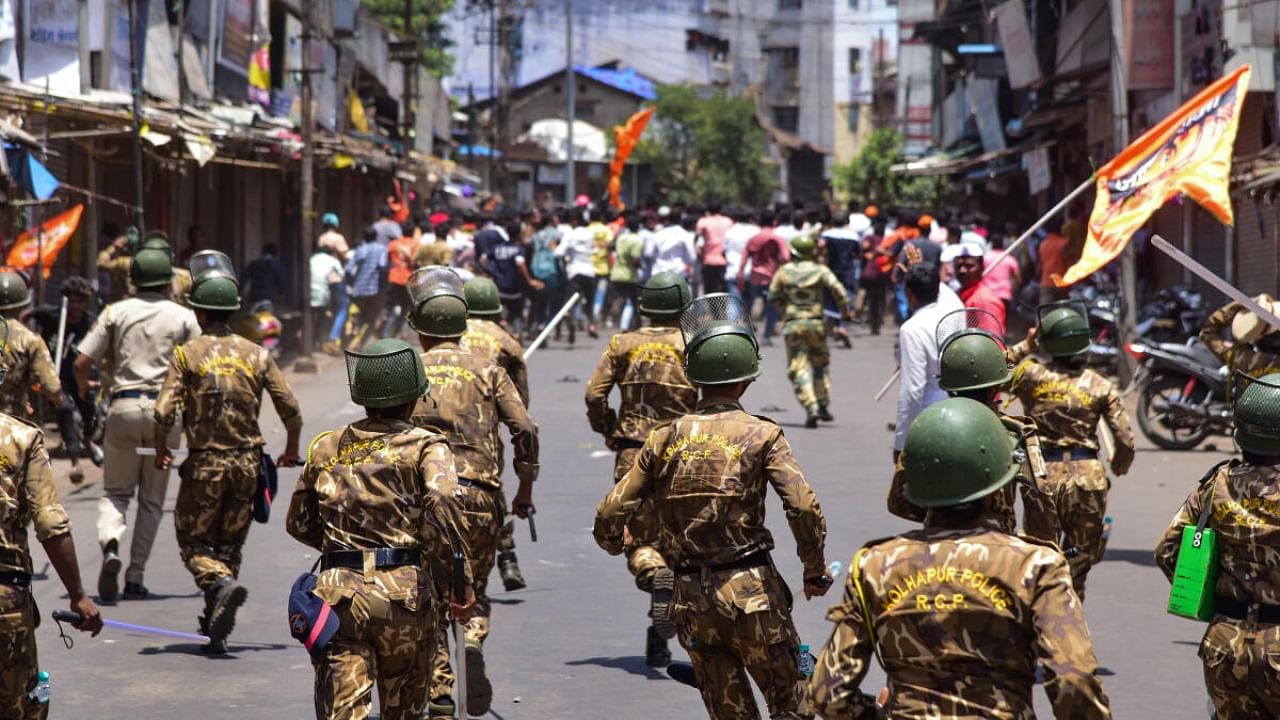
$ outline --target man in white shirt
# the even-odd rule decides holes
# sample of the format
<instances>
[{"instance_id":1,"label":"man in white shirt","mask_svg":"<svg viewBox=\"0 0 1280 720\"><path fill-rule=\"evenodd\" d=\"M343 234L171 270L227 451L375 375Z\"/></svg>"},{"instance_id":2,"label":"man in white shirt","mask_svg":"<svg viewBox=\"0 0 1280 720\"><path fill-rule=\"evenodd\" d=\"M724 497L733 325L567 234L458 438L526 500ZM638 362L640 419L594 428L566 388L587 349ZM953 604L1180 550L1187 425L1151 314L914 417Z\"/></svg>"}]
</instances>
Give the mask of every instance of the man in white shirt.
<instances>
[{"instance_id":1,"label":"man in white shirt","mask_svg":"<svg viewBox=\"0 0 1280 720\"><path fill-rule=\"evenodd\" d=\"M696 225L696 218L686 216L677 223L668 224L654 234L651 242L646 243L645 258L648 262L651 273L672 272L679 274L687 280L691 280L696 257L694 229Z\"/></svg>"},{"instance_id":2,"label":"man in white shirt","mask_svg":"<svg viewBox=\"0 0 1280 720\"><path fill-rule=\"evenodd\" d=\"M915 418L923 409L948 396L938 385L939 363L936 330L942 317L964 307L955 293L941 284L937 266L927 262L913 264L905 273L904 284L911 315L899 329L898 358L901 374L895 431L894 460L902 450L908 429Z\"/></svg>"},{"instance_id":3,"label":"man in white shirt","mask_svg":"<svg viewBox=\"0 0 1280 720\"><path fill-rule=\"evenodd\" d=\"M750 239L760 232L760 228L756 221L754 211L739 210L733 213L735 222L726 232L724 238L724 253L727 261L726 270L726 284L728 291L732 294L738 294L738 270L741 263L741 258Z\"/></svg>"}]
</instances>

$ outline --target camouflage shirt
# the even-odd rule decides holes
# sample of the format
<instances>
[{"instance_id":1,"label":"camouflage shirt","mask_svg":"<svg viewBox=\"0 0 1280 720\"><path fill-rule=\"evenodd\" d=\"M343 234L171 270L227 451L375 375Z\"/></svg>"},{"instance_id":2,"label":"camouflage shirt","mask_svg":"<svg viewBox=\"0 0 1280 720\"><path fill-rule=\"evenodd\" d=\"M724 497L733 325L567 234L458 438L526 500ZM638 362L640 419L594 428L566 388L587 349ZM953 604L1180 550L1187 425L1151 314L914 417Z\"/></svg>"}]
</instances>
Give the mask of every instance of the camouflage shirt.
<instances>
[{"instance_id":1,"label":"camouflage shirt","mask_svg":"<svg viewBox=\"0 0 1280 720\"><path fill-rule=\"evenodd\" d=\"M173 271L174 275L169 287L165 294L166 298L180 305L187 306L187 297L193 286L193 279L190 271L185 268L174 267Z\"/></svg>"},{"instance_id":2,"label":"camouflage shirt","mask_svg":"<svg viewBox=\"0 0 1280 720\"><path fill-rule=\"evenodd\" d=\"M421 548L430 556L448 562L455 547L465 551L462 510L452 454L444 436L403 421L367 418L315 437L291 500L286 523L287 532L299 541L322 552L382 548Z\"/></svg>"},{"instance_id":3,"label":"camouflage shirt","mask_svg":"<svg viewBox=\"0 0 1280 720\"><path fill-rule=\"evenodd\" d=\"M535 481L539 470L538 428L528 413L507 373L481 354L464 349L456 343L448 342L422 354L422 359L430 385L429 395L418 403L413 416L414 423L440 432L447 438L455 458L458 477L494 488L500 488L503 463L503 448L499 431L499 424L507 425L514 451L514 471L522 481Z\"/></svg>"},{"instance_id":4,"label":"camouflage shirt","mask_svg":"<svg viewBox=\"0 0 1280 720\"><path fill-rule=\"evenodd\" d=\"M172 427L181 405L188 445L194 449L223 450L259 447L265 444L258 423L263 390L269 394L277 412L287 429L301 428L302 420L299 405L278 366L267 350L221 327L176 348L155 406L155 421L165 427Z\"/></svg>"},{"instance_id":5,"label":"camouflage shirt","mask_svg":"<svg viewBox=\"0 0 1280 720\"><path fill-rule=\"evenodd\" d=\"M527 369L521 344L502 326L488 319L471 318L467 319L467 330L460 343L464 348L479 352L491 362L495 362L507 372L514 384L525 406L529 406L529 390Z\"/></svg>"},{"instance_id":6,"label":"camouflage shirt","mask_svg":"<svg viewBox=\"0 0 1280 720\"><path fill-rule=\"evenodd\" d=\"M1183 526L1195 526L1206 501L1213 503L1207 525L1214 530L1217 538L1219 572L1215 590L1217 594L1244 602L1280 605L1280 466L1254 466L1237 460L1220 467L1189 495L1183 506L1174 517L1156 549L1155 561L1171 580L1180 548Z\"/></svg>"},{"instance_id":7,"label":"camouflage shirt","mask_svg":"<svg viewBox=\"0 0 1280 720\"><path fill-rule=\"evenodd\" d=\"M1230 369L1232 385L1235 373L1243 373L1255 378L1259 378L1271 373L1280 372L1280 355L1272 344L1276 338L1274 334L1266 336L1259 343L1265 343L1267 347L1261 347L1256 343L1235 343L1229 346L1223 339L1224 332L1230 327L1236 315L1246 309L1238 302L1233 302L1212 313L1199 334L1199 339ZM1229 397L1235 398L1232 392Z\"/></svg>"},{"instance_id":8,"label":"camouflage shirt","mask_svg":"<svg viewBox=\"0 0 1280 720\"><path fill-rule=\"evenodd\" d=\"M697 392L686 377L684 369L684 343L682 334L677 326L653 326L613 336L587 385L586 396L587 414L592 430L607 438L642 443L654 427L689 413L697 403ZM609 405L609 394L616 384L621 392L621 402L617 414Z\"/></svg>"},{"instance_id":9,"label":"camouflage shirt","mask_svg":"<svg viewBox=\"0 0 1280 720\"><path fill-rule=\"evenodd\" d=\"M55 487L49 458L43 444L43 433L38 427L0 414L0 572L32 573L32 567L26 527L34 523L37 538L40 542L71 532L70 518L60 503Z\"/></svg>"},{"instance_id":10,"label":"camouflage shirt","mask_svg":"<svg viewBox=\"0 0 1280 720\"><path fill-rule=\"evenodd\" d=\"M783 309L786 322L805 320L822 320L826 293L830 294L840 308L847 307L849 302L846 291L829 267L813 261L801 260L784 264L775 274L769 286L769 302Z\"/></svg>"},{"instance_id":11,"label":"camouflage shirt","mask_svg":"<svg viewBox=\"0 0 1280 720\"><path fill-rule=\"evenodd\" d=\"M807 578L824 572L825 520L816 497L797 464L781 428L772 421L745 413L738 403L701 400L693 413L652 430L634 466L599 505L593 533L598 544L613 555L623 551L623 529L645 501L652 498L658 532L658 549L674 566L722 566L774 547L773 537L764 524L767 487L772 486L779 496L796 542Z\"/></svg>"},{"instance_id":12,"label":"camouflage shirt","mask_svg":"<svg viewBox=\"0 0 1280 720\"><path fill-rule=\"evenodd\" d=\"M1019 399L1026 414L1038 430L1042 447L1098 450L1097 430L1100 419L1107 424L1115 440L1115 450L1110 466L1117 476L1127 472L1134 458L1135 444L1128 417L1121 398L1113 383L1092 370L1075 371L1057 363L1043 364L1032 357L1020 363L1015 370L1010 385L1010 393ZM1051 462L1057 459L1050 454L1048 458Z\"/></svg>"},{"instance_id":13,"label":"camouflage shirt","mask_svg":"<svg viewBox=\"0 0 1280 720\"><path fill-rule=\"evenodd\" d=\"M870 700L859 691L874 650L885 669L891 694L887 714L894 719L1029 720L1035 717L1031 700L1037 664L1044 667L1044 687L1057 718L1110 718L1108 699L1096 675L1097 663L1081 604L1072 588L1067 561L1056 549L1007 534L984 524L962 528L940 528L931 513L923 529L866 545L853 560L842 600L827 613L836 627L820 655L810 685L813 707L824 718L856 718Z\"/></svg>"},{"instance_id":14,"label":"camouflage shirt","mask_svg":"<svg viewBox=\"0 0 1280 720\"><path fill-rule=\"evenodd\" d=\"M15 319L3 319L8 328L8 339L0 358L0 363L8 373L0 384L0 412L28 420L28 391L38 384L42 393L48 396L57 396L62 390L60 381L56 374L48 347L42 338Z\"/></svg>"},{"instance_id":15,"label":"camouflage shirt","mask_svg":"<svg viewBox=\"0 0 1280 720\"><path fill-rule=\"evenodd\" d=\"M115 303L133 295L133 290L130 280L130 274L132 266L132 256L125 254L120 254L113 244L101 250L98 256L97 267L99 272L109 274L109 293L107 297L107 303Z\"/></svg>"},{"instance_id":16,"label":"camouflage shirt","mask_svg":"<svg viewBox=\"0 0 1280 720\"><path fill-rule=\"evenodd\" d=\"M421 244L416 251L412 259L414 267L419 268L427 266L451 266L454 252L442 238L435 241Z\"/></svg>"}]
</instances>

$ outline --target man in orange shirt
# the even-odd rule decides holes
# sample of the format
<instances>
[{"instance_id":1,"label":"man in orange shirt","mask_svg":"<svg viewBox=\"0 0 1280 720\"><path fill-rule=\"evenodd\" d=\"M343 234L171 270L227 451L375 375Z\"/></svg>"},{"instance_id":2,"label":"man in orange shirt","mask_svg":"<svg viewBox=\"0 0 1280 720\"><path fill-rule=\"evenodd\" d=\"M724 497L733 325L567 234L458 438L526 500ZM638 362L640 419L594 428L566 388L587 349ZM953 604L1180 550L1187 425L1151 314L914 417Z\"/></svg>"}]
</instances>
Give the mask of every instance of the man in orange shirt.
<instances>
[{"instance_id":1,"label":"man in orange shirt","mask_svg":"<svg viewBox=\"0 0 1280 720\"><path fill-rule=\"evenodd\" d=\"M411 223L405 223L402 236L388 244L389 268L388 272L387 307L388 312L382 334L386 337L396 337L401 327L405 313L410 307L410 302L406 287L407 282L414 269L413 258L418 246L418 240L414 236Z\"/></svg>"},{"instance_id":2,"label":"man in orange shirt","mask_svg":"<svg viewBox=\"0 0 1280 720\"><path fill-rule=\"evenodd\" d=\"M1066 236L1060 233L1050 232L1039 243L1038 252L1040 267L1040 303L1044 304L1064 299L1066 294L1064 289L1056 287L1052 277L1056 275L1060 276L1066 273L1071 264L1068 250L1070 242Z\"/></svg>"}]
</instances>

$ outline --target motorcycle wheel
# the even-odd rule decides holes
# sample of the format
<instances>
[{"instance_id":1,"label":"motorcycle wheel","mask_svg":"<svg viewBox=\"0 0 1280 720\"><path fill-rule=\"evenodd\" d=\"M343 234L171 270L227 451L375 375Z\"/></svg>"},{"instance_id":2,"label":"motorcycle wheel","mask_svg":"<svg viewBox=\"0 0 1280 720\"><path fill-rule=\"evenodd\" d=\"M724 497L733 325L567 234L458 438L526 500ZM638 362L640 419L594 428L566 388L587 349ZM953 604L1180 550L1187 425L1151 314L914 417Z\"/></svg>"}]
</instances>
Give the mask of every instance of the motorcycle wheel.
<instances>
[{"instance_id":1,"label":"motorcycle wheel","mask_svg":"<svg viewBox=\"0 0 1280 720\"><path fill-rule=\"evenodd\" d=\"M1163 375L1153 377L1141 390L1137 405L1137 417L1138 423L1145 436L1158 447L1169 450L1190 450L1197 446L1212 434L1211 424L1206 420L1193 427L1171 426L1164 421L1169 417L1169 411L1160 409L1170 403L1181 399L1183 390L1186 385L1187 377Z\"/></svg>"}]
</instances>

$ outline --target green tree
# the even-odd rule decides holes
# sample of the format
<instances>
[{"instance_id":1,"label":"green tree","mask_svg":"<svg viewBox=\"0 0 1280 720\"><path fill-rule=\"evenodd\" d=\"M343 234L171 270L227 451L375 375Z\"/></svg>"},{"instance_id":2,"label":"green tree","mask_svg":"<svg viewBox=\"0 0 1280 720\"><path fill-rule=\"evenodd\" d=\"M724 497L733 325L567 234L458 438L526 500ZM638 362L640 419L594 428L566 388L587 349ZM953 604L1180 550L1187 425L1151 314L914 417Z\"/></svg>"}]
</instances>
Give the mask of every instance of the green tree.
<instances>
[{"instance_id":1,"label":"green tree","mask_svg":"<svg viewBox=\"0 0 1280 720\"><path fill-rule=\"evenodd\" d=\"M438 78L452 74L454 58L450 49L456 44L448 37L448 29L442 17L453 8L456 0L408 0L412 5L414 35L423 42L422 62L429 73ZM378 21L392 30L403 35L406 0L362 0L362 6L369 9Z\"/></svg>"},{"instance_id":2,"label":"green tree","mask_svg":"<svg viewBox=\"0 0 1280 720\"><path fill-rule=\"evenodd\" d=\"M949 193L950 186L943 178L935 176L911 177L892 172L891 166L907 161L903 151L903 137L896 131L887 127L874 131L860 152L848 164L836 164L833 169L833 183L837 191L843 196L881 205L926 208L938 207Z\"/></svg>"},{"instance_id":3,"label":"green tree","mask_svg":"<svg viewBox=\"0 0 1280 720\"><path fill-rule=\"evenodd\" d=\"M776 171L766 161L767 153L765 133L756 122L753 102L718 91L705 97L690 85L658 85L656 100L651 103L656 109L656 114L632 155L635 161L650 165L655 183L662 188L668 201L690 203L716 199L723 201L763 204L770 200L777 185Z\"/></svg>"}]
</instances>

